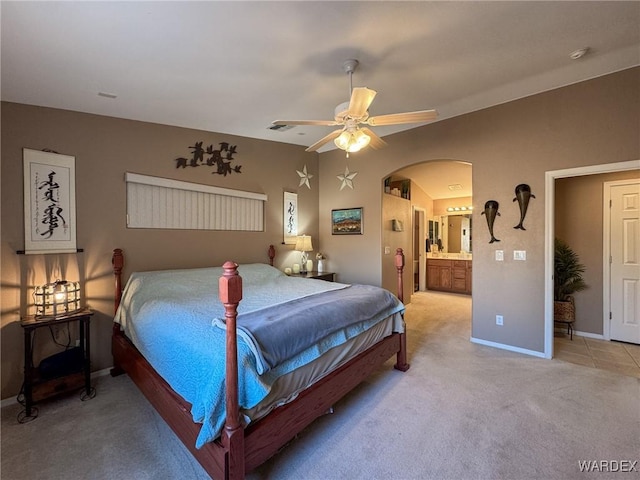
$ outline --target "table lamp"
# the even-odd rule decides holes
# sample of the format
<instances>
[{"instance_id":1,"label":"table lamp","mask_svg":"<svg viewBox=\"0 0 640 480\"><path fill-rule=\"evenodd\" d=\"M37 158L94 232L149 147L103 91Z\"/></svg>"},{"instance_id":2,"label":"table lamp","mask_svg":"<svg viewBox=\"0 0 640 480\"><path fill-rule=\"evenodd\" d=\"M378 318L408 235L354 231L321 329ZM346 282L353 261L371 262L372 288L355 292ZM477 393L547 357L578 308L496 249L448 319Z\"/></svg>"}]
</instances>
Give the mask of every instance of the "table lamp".
<instances>
[{"instance_id":1,"label":"table lamp","mask_svg":"<svg viewBox=\"0 0 640 480\"><path fill-rule=\"evenodd\" d=\"M308 260L308 256L307 252L313 251L312 241L310 236L302 235L297 237L296 245L295 246L295 250L302 252L301 258L300 269L300 273L307 273L308 269L307 260Z\"/></svg>"},{"instance_id":2,"label":"table lamp","mask_svg":"<svg viewBox=\"0 0 640 480\"><path fill-rule=\"evenodd\" d=\"M34 301L36 308L36 318L50 317L54 317L71 313L80 309L80 286L79 282L69 282L65 280L59 280L40 286L36 286L34 292Z\"/></svg>"}]
</instances>

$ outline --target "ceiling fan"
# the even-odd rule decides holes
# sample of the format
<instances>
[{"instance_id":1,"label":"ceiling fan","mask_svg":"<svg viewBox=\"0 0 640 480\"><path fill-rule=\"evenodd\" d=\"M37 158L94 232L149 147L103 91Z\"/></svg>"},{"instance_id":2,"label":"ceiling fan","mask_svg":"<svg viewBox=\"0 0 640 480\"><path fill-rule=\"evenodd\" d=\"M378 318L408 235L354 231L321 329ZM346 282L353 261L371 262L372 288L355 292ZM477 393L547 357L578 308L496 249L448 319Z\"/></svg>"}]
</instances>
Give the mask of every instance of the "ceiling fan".
<instances>
[{"instance_id":1,"label":"ceiling fan","mask_svg":"<svg viewBox=\"0 0 640 480\"><path fill-rule=\"evenodd\" d=\"M337 147L349 153L357 152L368 145L375 149L384 147L388 144L368 127L427 122L435 119L437 115L436 110L427 110L374 116L370 117L368 109L376 95L377 91L364 87L352 87L352 76L359 63L357 59L348 59L343 64L343 69L349 76L350 101L339 104L335 109L334 120L277 120L271 123L282 126L293 125L341 126L306 149L307 153L315 151L333 139Z\"/></svg>"}]
</instances>

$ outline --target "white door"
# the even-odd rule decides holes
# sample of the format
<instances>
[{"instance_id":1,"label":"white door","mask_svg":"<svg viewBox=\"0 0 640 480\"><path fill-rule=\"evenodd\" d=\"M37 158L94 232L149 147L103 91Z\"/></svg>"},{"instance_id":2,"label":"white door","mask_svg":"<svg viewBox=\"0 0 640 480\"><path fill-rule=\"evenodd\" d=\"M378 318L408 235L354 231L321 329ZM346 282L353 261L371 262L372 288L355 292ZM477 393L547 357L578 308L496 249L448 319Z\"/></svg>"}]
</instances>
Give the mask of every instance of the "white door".
<instances>
[{"instance_id":1,"label":"white door","mask_svg":"<svg viewBox=\"0 0 640 480\"><path fill-rule=\"evenodd\" d=\"M610 201L610 319L610 339L640 344L640 180L633 180L626 182L613 182L609 183Z\"/></svg>"}]
</instances>

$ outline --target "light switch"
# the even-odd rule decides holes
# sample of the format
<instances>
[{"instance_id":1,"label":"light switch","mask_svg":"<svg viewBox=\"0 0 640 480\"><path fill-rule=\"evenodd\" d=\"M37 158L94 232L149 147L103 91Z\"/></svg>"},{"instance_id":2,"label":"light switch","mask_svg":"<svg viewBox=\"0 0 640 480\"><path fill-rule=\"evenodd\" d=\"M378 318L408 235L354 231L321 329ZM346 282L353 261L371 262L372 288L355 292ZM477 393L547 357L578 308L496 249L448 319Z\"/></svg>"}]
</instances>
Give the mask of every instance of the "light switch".
<instances>
[{"instance_id":1,"label":"light switch","mask_svg":"<svg viewBox=\"0 0 640 480\"><path fill-rule=\"evenodd\" d=\"M523 261L527 260L526 259L526 251L522 251L514 250L514 257L513 255L514 260Z\"/></svg>"},{"instance_id":2,"label":"light switch","mask_svg":"<svg viewBox=\"0 0 640 480\"><path fill-rule=\"evenodd\" d=\"M384 253L385 255L389 255L391 252L391 248L389 246L385 246L384 249Z\"/></svg>"},{"instance_id":3,"label":"light switch","mask_svg":"<svg viewBox=\"0 0 640 480\"><path fill-rule=\"evenodd\" d=\"M495 253L495 260L498 261L503 261L504 259L504 254L503 250L496 250Z\"/></svg>"}]
</instances>

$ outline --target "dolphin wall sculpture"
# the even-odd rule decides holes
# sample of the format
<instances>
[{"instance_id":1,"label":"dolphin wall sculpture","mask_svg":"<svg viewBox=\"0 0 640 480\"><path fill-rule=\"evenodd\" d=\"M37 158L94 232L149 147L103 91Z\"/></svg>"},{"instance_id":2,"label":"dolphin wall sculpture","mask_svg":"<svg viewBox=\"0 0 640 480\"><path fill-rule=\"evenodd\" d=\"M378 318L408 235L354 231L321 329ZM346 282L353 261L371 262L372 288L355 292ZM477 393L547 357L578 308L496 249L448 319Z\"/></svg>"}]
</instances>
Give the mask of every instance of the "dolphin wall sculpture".
<instances>
[{"instance_id":1,"label":"dolphin wall sculpture","mask_svg":"<svg viewBox=\"0 0 640 480\"><path fill-rule=\"evenodd\" d=\"M531 192L530 186L526 184L518 184L515 189L515 193L516 197L513 199L514 203L517 199L519 205L520 211L520 223L513 228L516 229L526 230L523 225L523 223L527 210L530 198L537 198Z\"/></svg>"},{"instance_id":2,"label":"dolphin wall sculpture","mask_svg":"<svg viewBox=\"0 0 640 480\"><path fill-rule=\"evenodd\" d=\"M489 231L491 238L489 242L490 244L500 240L494 237L493 229L494 223L496 216L500 216L500 213L498 212L499 204L496 200L490 200L485 203L484 210L480 215L486 215L487 222Z\"/></svg>"}]
</instances>

